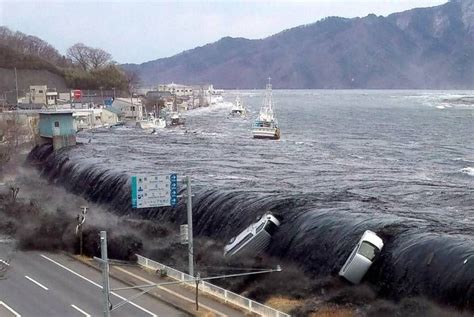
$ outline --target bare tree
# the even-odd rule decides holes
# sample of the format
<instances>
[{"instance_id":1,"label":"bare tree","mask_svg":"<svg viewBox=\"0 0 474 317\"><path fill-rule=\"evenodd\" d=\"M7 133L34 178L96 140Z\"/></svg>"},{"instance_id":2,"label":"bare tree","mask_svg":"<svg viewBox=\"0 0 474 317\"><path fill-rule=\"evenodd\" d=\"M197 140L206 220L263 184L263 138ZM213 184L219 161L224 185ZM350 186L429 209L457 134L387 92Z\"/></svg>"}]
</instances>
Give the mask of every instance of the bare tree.
<instances>
[{"instance_id":1,"label":"bare tree","mask_svg":"<svg viewBox=\"0 0 474 317\"><path fill-rule=\"evenodd\" d=\"M78 64L83 70L87 71L90 67L91 66L90 61L90 48L82 43L79 43L75 44L67 50L67 57L71 59L74 63Z\"/></svg>"},{"instance_id":2,"label":"bare tree","mask_svg":"<svg viewBox=\"0 0 474 317\"><path fill-rule=\"evenodd\" d=\"M90 66L94 69L98 69L108 65L112 63L112 55L107 52L101 49L97 48L89 48L89 54L88 52L89 62Z\"/></svg>"},{"instance_id":3,"label":"bare tree","mask_svg":"<svg viewBox=\"0 0 474 317\"><path fill-rule=\"evenodd\" d=\"M133 70L126 70L125 72L125 76L128 87L130 93L132 93L133 87L137 87L140 83L140 77L137 71Z\"/></svg>"},{"instance_id":4,"label":"bare tree","mask_svg":"<svg viewBox=\"0 0 474 317\"><path fill-rule=\"evenodd\" d=\"M6 27L0 25L0 43L3 45L23 54L37 56L50 62L55 63L59 61L62 57L56 49L52 46L43 40L35 36L27 35L21 32L13 32Z\"/></svg>"}]
</instances>

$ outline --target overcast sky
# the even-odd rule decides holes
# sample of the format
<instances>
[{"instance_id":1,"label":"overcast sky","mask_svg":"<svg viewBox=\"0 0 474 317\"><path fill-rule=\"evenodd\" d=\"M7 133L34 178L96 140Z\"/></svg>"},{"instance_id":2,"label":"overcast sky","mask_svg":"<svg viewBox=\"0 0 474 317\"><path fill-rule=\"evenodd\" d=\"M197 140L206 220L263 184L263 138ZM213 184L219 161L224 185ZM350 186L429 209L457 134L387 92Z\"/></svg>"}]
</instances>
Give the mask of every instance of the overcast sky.
<instances>
[{"instance_id":1,"label":"overcast sky","mask_svg":"<svg viewBox=\"0 0 474 317\"><path fill-rule=\"evenodd\" d=\"M199 1L195 0L179 1L160 1L154 0L140 1L124 0L118 1L62 0L50 1L46 0L24 1L0 0L0 25L42 38L64 53L68 47L80 41L87 45L104 49L112 54L115 60L121 63L140 63L159 58L173 55L182 51L213 42L225 36L242 37L253 39L262 38L295 26L311 23L327 16L355 17L370 14L385 15L417 7L425 7L437 5L447 2L447 0L356 0L268 1L235 1L229 0Z\"/></svg>"}]
</instances>

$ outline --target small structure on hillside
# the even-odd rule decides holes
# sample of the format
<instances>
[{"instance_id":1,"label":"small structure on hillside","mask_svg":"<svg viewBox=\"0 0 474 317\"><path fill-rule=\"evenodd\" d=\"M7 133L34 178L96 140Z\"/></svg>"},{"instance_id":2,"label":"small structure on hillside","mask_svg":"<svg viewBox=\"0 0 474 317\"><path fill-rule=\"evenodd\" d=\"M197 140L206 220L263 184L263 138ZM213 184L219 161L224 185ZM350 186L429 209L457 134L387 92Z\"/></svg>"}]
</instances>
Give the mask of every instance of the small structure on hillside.
<instances>
[{"instance_id":1,"label":"small structure on hillside","mask_svg":"<svg viewBox=\"0 0 474 317\"><path fill-rule=\"evenodd\" d=\"M76 145L76 130L72 111L62 111L60 112L44 112L40 113L39 128L39 133L43 143L51 143L55 151L65 147Z\"/></svg>"}]
</instances>

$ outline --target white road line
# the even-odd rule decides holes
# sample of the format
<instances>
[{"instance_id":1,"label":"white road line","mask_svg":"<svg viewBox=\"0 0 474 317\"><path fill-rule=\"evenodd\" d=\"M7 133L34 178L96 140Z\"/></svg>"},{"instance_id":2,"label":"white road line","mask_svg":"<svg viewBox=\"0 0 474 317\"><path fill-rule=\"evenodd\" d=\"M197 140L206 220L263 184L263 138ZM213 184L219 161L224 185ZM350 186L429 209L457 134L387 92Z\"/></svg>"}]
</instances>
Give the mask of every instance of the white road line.
<instances>
[{"instance_id":1,"label":"white road line","mask_svg":"<svg viewBox=\"0 0 474 317\"><path fill-rule=\"evenodd\" d=\"M25 275L25 279L26 278L40 287L47 291L48 289L47 287L36 281L30 277Z\"/></svg>"},{"instance_id":2,"label":"white road line","mask_svg":"<svg viewBox=\"0 0 474 317\"><path fill-rule=\"evenodd\" d=\"M195 304L195 300L182 295L163 286L158 286L156 287L175 296L184 300L188 301ZM116 269L129 275L146 283L153 284L158 284L154 282L153 282L119 267L114 267L114 269ZM226 317L228 316L208 306L201 303L200 302L199 306L204 308L217 315L218 316L222 316Z\"/></svg>"},{"instance_id":3,"label":"white road line","mask_svg":"<svg viewBox=\"0 0 474 317\"><path fill-rule=\"evenodd\" d=\"M14 310L5 303L2 301L0 301L0 306L3 306L8 310L16 317L21 317L21 315Z\"/></svg>"},{"instance_id":4,"label":"white road line","mask_svg":"<svg viewBox=\"0 0 474 317\"><path fill-rule=\"evenodd\" d=\"M7 266L9 266L11 265L7 262L1 259L0 258L0 263L2 263Z\"/></svg>"},{"instance_id":5,"label":"white road line","mask_svg":"<svg viewBox=\"0 0 474 317\"><path fill-rule=\"evenodd\" d=\"M71 308L72 307L83 314L85 315L83 316L90 317L91 317L91 315L87 313L83 310L73 304L71 304Z\"/></svg>"},{"instance_id":6,"label":"white road line","mask_svg":"<svg viewBox=\"0 0 474 317\"><path fill-rule=\"evenodd\" d=\"M42 254L41 253L41 257L55 264L73 274L92 284L101 289L102 289L102 286L95 282L85 277L74 271L54 260ZM158 315L132 302L129 302L131 305L149 314L154 317L158 317ZM109 292L113 295L117 297L122 300L127 300L123 296L119 295L114 292Z\"/></svg>"}]
</instances>

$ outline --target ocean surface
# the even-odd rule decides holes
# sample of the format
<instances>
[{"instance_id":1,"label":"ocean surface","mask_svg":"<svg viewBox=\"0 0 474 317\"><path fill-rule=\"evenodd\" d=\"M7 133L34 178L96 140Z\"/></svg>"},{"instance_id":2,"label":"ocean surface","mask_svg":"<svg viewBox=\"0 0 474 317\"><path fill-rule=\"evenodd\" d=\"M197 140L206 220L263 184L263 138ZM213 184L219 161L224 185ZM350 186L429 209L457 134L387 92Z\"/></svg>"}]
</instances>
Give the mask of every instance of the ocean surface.
<instances>
[{"instance_id":1,"label":"ocean surface","mask_svg":"<svg viewBox=\"0 0 474 317\"><path fill-rule=\"evenodd\" d=\"M186 114L186 127L165 129L154 135L132 127L121 127L84 132L78 135L86 144L55 154L45 147L33 151L36 160L42 162L44 175L70 189L95 201L110 204L120 214L138 214L156 220L165 219L180 223L185 221L184 207L141 210L131 210L129 180L130 175L146 173L161 174L176 172L179 176L190 175L193 181L196 234L211 237L224 242L254 221L256 217L269 209L283 221L268 254L297 262L314 275L336 274L364 230L373 230L383 237L386 246L367 278L392 297L414 294L422 294L453 305L474 309L474 126L474 106L459 99L471 95L462 91L340 91L315 90L275 90L274 94L275 110L281 129L281 139L277 141L252 139L251 126L263 100L263 91L226 92L224 100L232 102L238 93L250 113L247 118L228 118L231 107L227 104L194 110Z\"/></svg>"}]
</instances>

